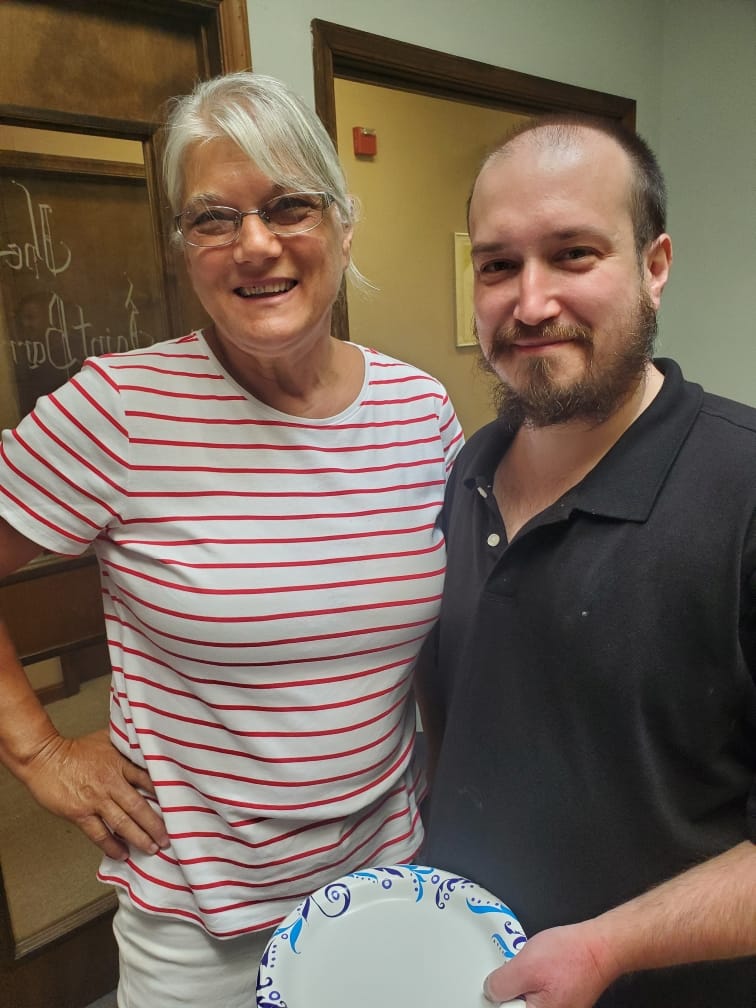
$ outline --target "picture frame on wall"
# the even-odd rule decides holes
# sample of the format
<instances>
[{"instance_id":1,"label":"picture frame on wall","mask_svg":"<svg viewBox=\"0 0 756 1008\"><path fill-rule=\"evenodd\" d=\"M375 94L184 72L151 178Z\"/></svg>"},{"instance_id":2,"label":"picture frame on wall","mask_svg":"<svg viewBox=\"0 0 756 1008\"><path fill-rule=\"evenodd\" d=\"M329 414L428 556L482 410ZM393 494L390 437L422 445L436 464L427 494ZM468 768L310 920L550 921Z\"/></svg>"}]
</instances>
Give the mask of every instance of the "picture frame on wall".
<instances>
[{"instance_id":1,"label":"picture frame on wall","mask_svg":"<svg viewBox=\"0 0 756 1008\"><path fill-rule=\"evenodd\" d=\"M454 236L454 253L456 308L456 323L455 330L457 347L477 347L477 342L474 331L473 289L473 271L471 259L471 244L469 234L456 232Z\"/></svg>"}]
</instances>

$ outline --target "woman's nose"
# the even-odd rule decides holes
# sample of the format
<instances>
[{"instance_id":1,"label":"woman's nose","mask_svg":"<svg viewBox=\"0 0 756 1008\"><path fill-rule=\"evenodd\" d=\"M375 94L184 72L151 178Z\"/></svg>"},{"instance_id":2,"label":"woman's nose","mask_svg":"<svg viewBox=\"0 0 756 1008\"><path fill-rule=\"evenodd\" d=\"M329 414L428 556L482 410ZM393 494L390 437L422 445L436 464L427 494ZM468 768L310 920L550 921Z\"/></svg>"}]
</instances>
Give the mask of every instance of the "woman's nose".
<instances>
[{"instance_id":1,"label":"woman's nose","mask_svg":"<svg viewBox=\"0 0 756 1008\"><path fill-rule=\"evenodd\" d=\"M242 217L238 237L232 246L234 257L237 261L258 258L268 258L277 256L281 250L281 238L270 231L258 214L246 214Z\"/></svg>"}]
</instances>

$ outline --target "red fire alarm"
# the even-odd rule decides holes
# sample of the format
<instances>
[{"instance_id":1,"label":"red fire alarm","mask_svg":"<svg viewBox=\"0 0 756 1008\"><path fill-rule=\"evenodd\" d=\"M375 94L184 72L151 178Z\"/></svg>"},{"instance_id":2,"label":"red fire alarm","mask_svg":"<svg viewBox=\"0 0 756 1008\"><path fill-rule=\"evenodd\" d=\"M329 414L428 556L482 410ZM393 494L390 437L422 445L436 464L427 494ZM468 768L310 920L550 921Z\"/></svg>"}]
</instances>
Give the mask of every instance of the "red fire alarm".
<instances>
[{"instance_id":1,"label":"red fire alarm","mask_svg":"<svg viewBox=\"0 0 756 1008\"><path fill-rule=\"evenodd\" d=\"M377 152L377 139L376 130L364 127L356 126L352 129L354 153L356 156L371 157L375 156Z\"/></svg>"}]
</instances>

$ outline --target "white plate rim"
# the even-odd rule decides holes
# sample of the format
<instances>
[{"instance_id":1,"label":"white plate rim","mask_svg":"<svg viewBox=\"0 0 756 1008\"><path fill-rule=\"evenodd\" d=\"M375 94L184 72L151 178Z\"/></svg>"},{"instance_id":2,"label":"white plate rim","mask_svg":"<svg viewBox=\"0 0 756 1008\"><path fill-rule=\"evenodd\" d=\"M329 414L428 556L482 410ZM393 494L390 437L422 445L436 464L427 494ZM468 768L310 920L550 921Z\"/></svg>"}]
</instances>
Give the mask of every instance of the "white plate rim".
<instances>
[{"instance_id":1,"label":"white plate rim","mask_svg":"<svg viewBox=\"0 0 756 1008\"><path fill-rule=\"evenodd\" d=\"M397 864L369 867L350 873L323 886L304 899L292 910L271 935L259 965L256 989L256 1008L287 1008L285 985L277 971L278 961L300 953L306 947L307 927L348 914L355 902L361 906L386 892L409 902L410 891L414 893L414 903L432 899L439 912L449 907L464 908L490 923L490 938L505 962L513 957L527 940L523 928L511 909L485 889L463 876L442 869L420 864Z\"/></svg>"}]
</instances>

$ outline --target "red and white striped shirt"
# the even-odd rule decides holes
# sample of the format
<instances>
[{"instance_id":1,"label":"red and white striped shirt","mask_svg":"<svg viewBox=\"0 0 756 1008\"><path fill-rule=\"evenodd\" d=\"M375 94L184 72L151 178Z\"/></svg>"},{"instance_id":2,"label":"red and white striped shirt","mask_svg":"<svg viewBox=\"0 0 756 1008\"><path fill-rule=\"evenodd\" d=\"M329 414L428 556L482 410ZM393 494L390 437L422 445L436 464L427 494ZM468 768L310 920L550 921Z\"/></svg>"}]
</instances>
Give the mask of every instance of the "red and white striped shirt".
<instances>
[{"instance_id":1,"label":"red and white striped shirt","mask_svg":"<svg viewBox=\"0 0 756 1008\"><path fill-rule=\"evenodd\" d=\"M125 863L104 859L100 877L127 888L137 907L197 922L219 938L273 926L305 895L340 875L371 863L399 862L414 856L423 836L417 808L423 785L411 756L415 725L410 683L416 653L438 613L445 563L445 540L436 525L447 475L463 438L449 398L438 381L406 364L363 348L366 380L356 401L335 418L309 419L287 416L257 401L222 370L198 331L184 338L124 354L89 359L77 377L40 403L15 431L4 432L0 468L0 514L24 535L56 553L79 554L92 543L99 563L113 677L110 732L117 748L151 774L172 846L152 857L134 851Z\"/></svg>"}]
</instances>

